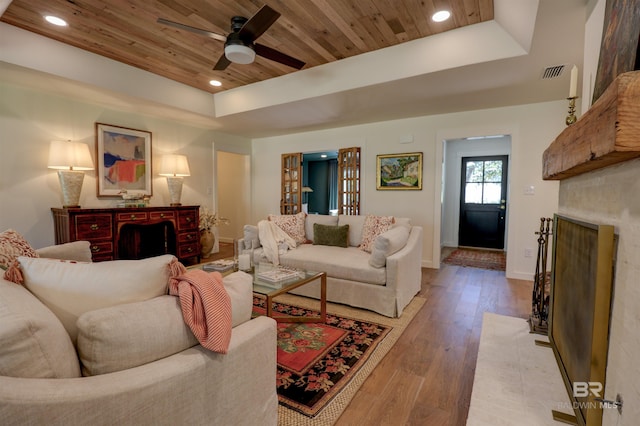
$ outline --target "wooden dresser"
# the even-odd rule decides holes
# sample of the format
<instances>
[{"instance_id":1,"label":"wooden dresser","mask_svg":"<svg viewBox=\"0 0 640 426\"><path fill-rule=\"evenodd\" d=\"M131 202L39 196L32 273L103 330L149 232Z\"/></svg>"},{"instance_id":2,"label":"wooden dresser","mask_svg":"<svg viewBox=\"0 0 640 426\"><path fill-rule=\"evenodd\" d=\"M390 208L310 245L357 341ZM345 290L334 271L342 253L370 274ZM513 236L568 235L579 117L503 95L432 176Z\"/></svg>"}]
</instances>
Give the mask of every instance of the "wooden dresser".
<instances>
[{"instance_id":1,"label":"wooden dresser","mask_svg":"<svg viewBox=\"0 0 640 426\"><path fill-rule=\"evenodd\" d=\"M139 259L168 253L176 255L180 261L191 260L198 257L200 253L199 240L199 206L179 206L173 207L100 208L52 208L55 231L55 243L58 244L87 239L91 244L92 257L94 261L101 261L119 259Z\"/></svg>"}]
</instances>

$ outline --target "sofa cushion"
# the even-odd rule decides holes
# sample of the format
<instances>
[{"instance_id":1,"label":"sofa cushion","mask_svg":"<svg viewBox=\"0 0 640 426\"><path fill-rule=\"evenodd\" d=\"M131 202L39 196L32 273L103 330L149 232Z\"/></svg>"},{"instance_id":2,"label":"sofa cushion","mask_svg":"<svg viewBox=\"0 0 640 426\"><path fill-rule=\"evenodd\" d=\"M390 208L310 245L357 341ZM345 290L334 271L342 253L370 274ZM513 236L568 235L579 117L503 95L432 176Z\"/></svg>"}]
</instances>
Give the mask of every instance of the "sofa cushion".
<instances>
[{"instance_id":1,"label":"sofa cushion","mask_svg":"<svg viewBox=\"0 0 640 426\"><path fill-rule=\"evenodd\" d=\"M361 244L362 240L362 232L365 220L365 216L359 215L338 215L338 225L342 226L345 225L349 225L349 245L353 247L357 247Z\"/></svg>"},{"instance_id":2,"label":"sofa cushion","mask_svg":"<svg viewBox=\"0 0 640 426\"><path fill-rule=\"evenodd\" d=\"M313 271L321 271L326 272L328 277L338 278L372 284L382 285L386 284L386 268L373 268L368 262L370 255L356 247L341 248L329 246L305 244L280 256L281 265Z\"/></svg>"},{"instance_id":3,"label":"sofa cushion","mask_svg":"<svg viewBox=\"0 0 640 426\"><path fill-rule=\"evenodd\" d=\"M6 376L26 378L68 378L80 376L80 369L76 352L66 331L55 315L26 289L20 285L0 279L0 376Z\"/></svg>"},{"instance_id":4,"label":"sofa cushion","mask_svg":"<svg viewBox=\"0 0 640 426\"><path fill-rule=\"evenodd\" d=\"M349 225L339 226L324 225L316 223L314 226L314 237L313 244L342 247L348 247L348 239Z\"/></svg>"},{"instance_id":5,"label":"sofa cushion","mask_svg":"<svg viewBox=\"0 0 640 426\"><path fill-rule=\"evenodd\" d=\"M375 240L369 261L370 265L377 268L383 268L386 264L386 258L400 250L406 245L409 235L409 229L404 226L397 226L390 229L378 236Z\"/></svg>"},{"instance_id":6,"label":"sofa cushion","mask_svg":"<svg viewBox=\"0 0 640 426\"><path fill-rule=\"evenodd\" d=\"M0 233L0 269L6 270L18 256L38 257L36 252L23 237L23 236L13 229L9 229Z\"/></svg>"},{"instance_id":7,"label":"sofa cushion","mask_svg":"<svg viewBox=\"0 0 640 426\"><path fill-rule=\"evenodd\" d=\"M318 223L324 225L338 225L338 216L322 215L316 214L312 214L306 216L305 223L305 229L306 239L311 242L315 241L314 240L314 224Z\"/></svg>"},{"instance_id":8,"label":"sofa cushion","mask_svg":"<svg viewBox=\"0 0 640 426\"><path fill-rule=\"evenodd\" d=\"M374 242L377 236L388 230L393 225L394 221L393 216L386 216L366 215L362 232L362 241L359 248L369 253L372 251Z\"/></svg>"},{"instance_id":9,"label":"sofa cushion","mask_svg":"<svg viewBox=\"0 0 640 426\"><path fill-rule=\"evenodd\" d=\"M20 268L24 279L24 286L43 302L59 319L75 343L77 334L76 321L82 313L109 306L146 300L167 293L169 274L168 264L175 258L171 254L139 260L121 260L92 263L36 258L19 257Z\"/></svg>"},{"instance_id":10,"label":"sofa cushion","mask_svg":"<svg viewBox=\"0 0 640 426\"><path fill-rule=\"evenodd\" d=\"M82 367L83 375L88 376L108 373L135 367L175 354L198 344L198 341L184 321L178 297L164 295L146 301L119 305L95 310L82 314L77 321L78 333L77 345ZM252 303L252 276L243 272L235 272L223 278L223 284L231 300L233 328L251 319Z\"/></svg>"},{"instance_id":11,"label":"sofa cushion","mask_svg":"<svg viewBox=\"0 0 640 426\"><path fill-rule=\"evenodd\" d=\"M293 238L297 245L303 244L306 242L305 229L305 218L306 214L303 212L293 215L274 215L272 214L268 215L268 220L274 222L277 226L288 234L292 238Z\"/></svg>"},{"instance_id":12,"label":"sofa cushion","mask_svg":"<svg viewBox=\"0 0 640 426\"><path fill-rule=\"evenodd\" d=\"M92 262L92 255L89 241L76 241L67 243L51 246L35 250L39 257L44 258L73 260L83 262Z\"/></svg>"}]
</instances>

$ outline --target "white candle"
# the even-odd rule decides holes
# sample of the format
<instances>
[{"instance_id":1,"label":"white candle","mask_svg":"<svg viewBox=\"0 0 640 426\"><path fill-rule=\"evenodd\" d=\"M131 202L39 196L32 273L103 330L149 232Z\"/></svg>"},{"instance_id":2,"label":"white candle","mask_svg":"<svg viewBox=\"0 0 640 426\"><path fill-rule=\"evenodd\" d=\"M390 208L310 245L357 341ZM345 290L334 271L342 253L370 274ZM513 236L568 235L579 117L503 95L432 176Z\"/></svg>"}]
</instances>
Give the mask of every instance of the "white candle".
<instances>
[{"instance_id":1,"label":"white candle","mask_svg":"<svg viewBox=\"0 0 640 426\"><path fill-rule=\"evenodd\" d=\"M238 263L239 261L238 268L241 270L245 271L250 269L250 255L248 254L240 254L238 257Z\"/></svg>"},{"instance_id":2,"label":"white candle","mask_svg":"<svg viewBox=\"0 0 640 426\"><path fill-rule=\"evenodd\" d=\"M570 89L569 96L571 98L576 97L577 91L577 89L578 69L576 65L574 65L571 71Z\"/></svg>"}]
</instances>

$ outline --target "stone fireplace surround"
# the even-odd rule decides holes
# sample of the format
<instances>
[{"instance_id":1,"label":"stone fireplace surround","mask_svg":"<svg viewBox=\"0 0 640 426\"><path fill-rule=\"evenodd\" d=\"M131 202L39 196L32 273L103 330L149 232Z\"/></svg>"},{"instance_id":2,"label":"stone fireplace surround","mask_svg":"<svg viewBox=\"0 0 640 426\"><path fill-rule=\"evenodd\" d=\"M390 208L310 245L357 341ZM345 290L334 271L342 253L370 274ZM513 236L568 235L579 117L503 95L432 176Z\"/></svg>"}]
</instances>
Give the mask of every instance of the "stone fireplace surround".
<instances>
[{"instance_id":1,"label":"stone fireplace surround","mask_svg":"<svg viewBox=\"0 0 640 426\"><path fill-rule=\"evenodd\" d=\"M635 424L640 415L640 369L637 361L640 354L640 70L620 75L586 113L573 125L565 129L545 152L543 159L543 173L545 179L560 180L558 214L588 222L614 225L618 240L611 318L609 349L604 398L614 400L619 393L626 402L621 415L614 409L604 409L602 425Z\"/></svg>"}]
</instances>

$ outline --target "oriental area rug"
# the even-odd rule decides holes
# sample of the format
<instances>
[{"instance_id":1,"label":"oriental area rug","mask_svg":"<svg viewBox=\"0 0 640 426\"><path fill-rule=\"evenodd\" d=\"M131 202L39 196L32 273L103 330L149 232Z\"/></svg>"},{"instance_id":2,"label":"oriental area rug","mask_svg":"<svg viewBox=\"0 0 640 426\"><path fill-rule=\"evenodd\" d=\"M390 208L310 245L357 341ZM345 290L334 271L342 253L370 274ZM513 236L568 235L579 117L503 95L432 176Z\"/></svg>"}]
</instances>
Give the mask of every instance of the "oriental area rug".
<instances>
[{"instance_id":1,"label":"oriental area rug","mask_svg":"<svg viewBox=\"0 0 640 426\"><path fill-rule=\"evenodd\" d=\"M276 380L279 403L279 425L333 425L365 380L390 349L425 302L424 298L416 297L405 309L401 318L388 318L369 311L328 303L327 323L278 323L277 366ZM282 295L274 303L273 315L318 316L319 301L292 295ZM264 297L254 295L254 315L264 315L266 309Z\"/></svg>"},{"instance_id":2,"label":"oriental area rug","mask_svg":"<svg viewBox=\"0 0 640 426\"><path fill-rule=\"evenodd\" d=\"M467 248L457 248L443 260L443 263L453 265L467 267L472 267L484 269L505 271L506 267L506 255L504 251L498 250L487 250Z\"/></svg>"}]
</instances>

